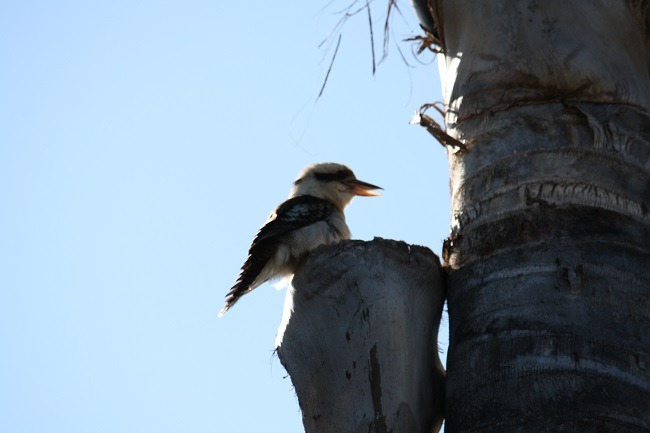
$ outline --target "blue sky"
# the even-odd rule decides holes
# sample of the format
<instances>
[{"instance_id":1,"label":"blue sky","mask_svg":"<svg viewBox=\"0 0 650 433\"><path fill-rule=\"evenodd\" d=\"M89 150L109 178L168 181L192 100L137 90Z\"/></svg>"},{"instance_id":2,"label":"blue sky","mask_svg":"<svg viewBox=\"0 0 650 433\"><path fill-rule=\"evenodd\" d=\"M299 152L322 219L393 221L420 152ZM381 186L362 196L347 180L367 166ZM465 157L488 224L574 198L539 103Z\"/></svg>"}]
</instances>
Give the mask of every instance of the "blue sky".
<instances>
[{"instance_id":1,"label":"blue sky","mask_svg":"<svg viewBox=\"0 0 650 433\"><path fill-rule=\"evenodd\" d=\"M342 42L324 94L316 101L332 52L317 47L332 31L346 2L228 2L200 1L82 2L8 1L0 3L0 195L3 203L0 219L0 431L14 433L303 432L297 401L285 371L272 353L285 295L266 284L241 300L223 319L216 319L225 295L239 271L252 238L271 210L287 196L292 181L304 165L325 160L348 164L360 179L385 187L381 198L356 198L346 213L354 238L368 240L378 236L429 246L438 254L449 227L448 173L445 150L421 128L407 124L419 104L441 100L437 63L428 55L418 64L403 39L418 29L407 1L400 2L406 21L396 16L388 59L373 76L366 14L352 17L342 30ZM384 3L375 4L375 46L380 47ZM398 43L413 67L404 65L396 48Z\"/></svg>"}]
</instances>

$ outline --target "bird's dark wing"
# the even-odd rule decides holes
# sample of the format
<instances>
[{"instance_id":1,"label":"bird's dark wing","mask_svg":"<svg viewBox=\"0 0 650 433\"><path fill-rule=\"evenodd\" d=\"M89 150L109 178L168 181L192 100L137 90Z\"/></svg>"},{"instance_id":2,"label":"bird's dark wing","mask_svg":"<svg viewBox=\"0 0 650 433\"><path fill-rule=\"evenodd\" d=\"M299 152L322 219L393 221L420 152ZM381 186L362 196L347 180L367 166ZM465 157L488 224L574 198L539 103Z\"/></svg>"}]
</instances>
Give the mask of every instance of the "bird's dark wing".
<instances>
[{"instance_id":1,"label":"bird's dark wing","mask_svg":"<svg viewBox=\"0 0 650 433\"><path fill-rule=\"evenodd\" d=\"M273 238L301 228L322 220L328 217L337 210L335 205L323 199L308 195L304 195L289 199L280 205L274 212L269 219L268 223L263 226L258 233L253 243L252 247L258 242Z\"/></svg>"},{"instance_id":2,"label":"bird's dark wing","mask_svg":"<svg viewBox=\"0 0 650 433\"><path fill-rule=\"evenodd\" d=\"M250 247L248 257L241 269L241 273L235 283L226 296L226 304L220 315L224 313L242 296L249 291L250 287L273 256L285 237L283 235L325 219L337 210L336 206L325 200L312 196L304 195L292 198L281 204L271 215L264 226L259 230Z\"/></svg>"}]
</instances>

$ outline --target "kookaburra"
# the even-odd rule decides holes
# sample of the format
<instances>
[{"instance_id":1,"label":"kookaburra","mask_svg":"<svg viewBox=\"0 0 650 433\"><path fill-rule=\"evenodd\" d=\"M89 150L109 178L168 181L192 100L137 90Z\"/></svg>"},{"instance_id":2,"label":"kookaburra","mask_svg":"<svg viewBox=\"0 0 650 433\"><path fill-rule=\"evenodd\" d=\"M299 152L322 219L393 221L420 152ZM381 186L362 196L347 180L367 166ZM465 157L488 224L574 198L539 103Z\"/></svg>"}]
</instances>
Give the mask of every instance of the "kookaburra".
<instances>
[{"instance_id":1,"label":"kookaburra","mask_svg":"<svg viewBox=\"0 0 650 433\"><path fill-rule=\"evenodd\" d=\"M372 190L382 189L377 186L358 180L350 169L344 165L333 163L317 163L304 168L295 181L288 199L275 209L257 234L250 247L248 257L235 284L226 295L226 303L219 314L219 318L243 296L270 279L279 278L293 274L297 266L306 255L320 245L334 243L350 238L350 231L345 221L344 210L355 196L373 196L380 195Z\"/></svg>"}]
</instances>

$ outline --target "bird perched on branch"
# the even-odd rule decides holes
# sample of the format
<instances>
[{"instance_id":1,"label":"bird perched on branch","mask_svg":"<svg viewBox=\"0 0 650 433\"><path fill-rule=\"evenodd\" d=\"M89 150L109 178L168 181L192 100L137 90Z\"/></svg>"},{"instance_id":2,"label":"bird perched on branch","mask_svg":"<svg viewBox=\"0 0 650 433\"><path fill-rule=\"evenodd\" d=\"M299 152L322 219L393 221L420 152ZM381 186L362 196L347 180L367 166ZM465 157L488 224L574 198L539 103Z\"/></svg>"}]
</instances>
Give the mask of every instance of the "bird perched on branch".
<instances>
[{"instance_id":1,"label":"bird perched on branch","mask_svg":"<svg viewBox=\"0 0 650 433\"><path fill-rule=\"evenodd\" d=\"M377 186L358 180L350 169L344 165L333 163L317 163L309 166L302 170L295 182L288 199L277 207L257 234L250 247L248 257L235 284L226 295L226 303L219 314L219 318L237 302L240 298L268 280L293 274L297 266L306 255L320 245L334 243L350 238L350 231L345 221L344 210L355 196L377 196L376 190L381 188Z\"/></svg>"}]
</instances>

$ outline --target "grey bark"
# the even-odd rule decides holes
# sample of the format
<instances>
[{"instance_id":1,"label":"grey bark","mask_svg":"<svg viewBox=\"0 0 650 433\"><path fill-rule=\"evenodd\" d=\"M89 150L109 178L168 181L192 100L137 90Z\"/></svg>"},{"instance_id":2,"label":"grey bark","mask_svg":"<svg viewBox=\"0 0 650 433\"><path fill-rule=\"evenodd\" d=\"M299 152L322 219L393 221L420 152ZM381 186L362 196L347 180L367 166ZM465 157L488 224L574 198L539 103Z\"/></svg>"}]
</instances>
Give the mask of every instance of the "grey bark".
<instances>
[{"instance_id":1,"label":"grey bark","mask_svg":"<svg viewBox=\"0 0 650 433\"><path fill-rule=\"evenodd\" d=\"M279 332L277 352L293 383L303 415L303 421L306 433L388 433L427 433L438 430L442 421L444 385L444 372L437 352L437 336L444 300L443 280L438 258L427 248L376 238L373 242L347 241L318 249L308 257L296 272L286 301L282 327Z\"/></svg>"},{"instance_id":2,"label":"grey bark","mask_svg":"<svg viewBox=\"0 0 650 433\"><path fill-rule=\"evenodd\" d=\"M449 276L447 287L450 323L446 400L448 432L650 432L650 65L648 53L648 1L614 0L436 0L437 22L443 23L446 52L441 66L448 132L468 145L468 152L450 150L452 233L445 246L444 257Z\"/></svg>"}]
</instances>

